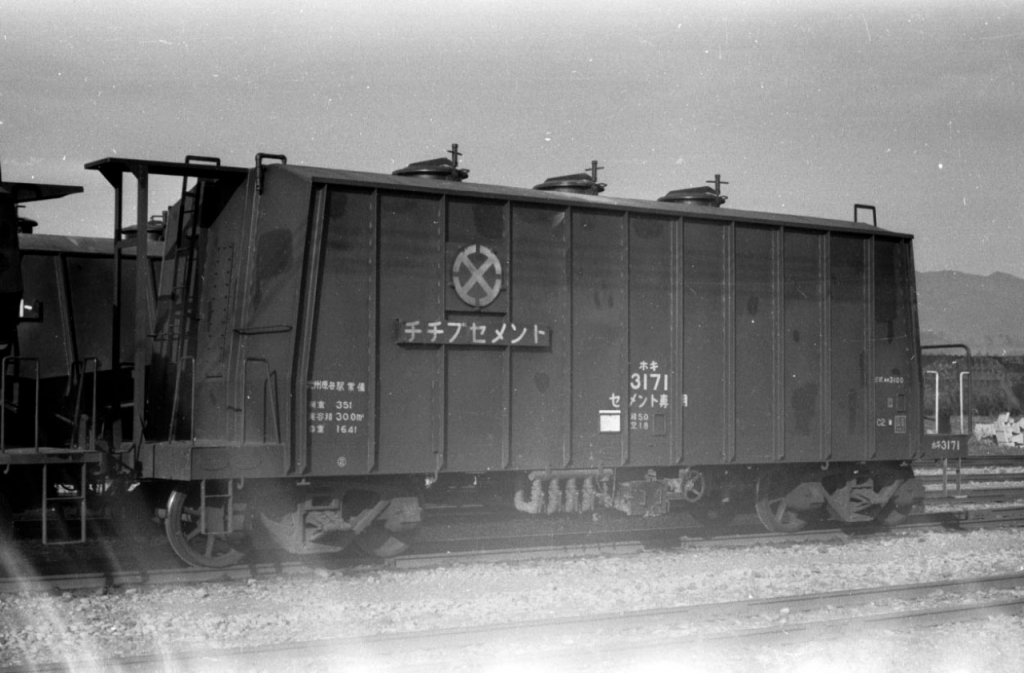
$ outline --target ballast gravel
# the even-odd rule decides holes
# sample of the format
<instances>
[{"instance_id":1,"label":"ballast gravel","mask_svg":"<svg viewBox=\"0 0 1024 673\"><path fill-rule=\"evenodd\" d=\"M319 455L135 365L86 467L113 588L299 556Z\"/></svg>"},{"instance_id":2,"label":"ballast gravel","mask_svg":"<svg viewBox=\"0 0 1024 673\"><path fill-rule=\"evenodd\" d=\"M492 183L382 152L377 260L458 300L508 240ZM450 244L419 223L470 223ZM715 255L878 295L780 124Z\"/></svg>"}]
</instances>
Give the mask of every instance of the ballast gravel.
<instances>
[{"instance_id":1,"label":"ballast gravel","mask_svg":"<svg viewBox=\"0 0 1024 673\"><path fill-rule=\"evenodd\" d=\"M60 595L24 594L0 595L0 666L82 661L100 657L234 647L514 621L602 612L677 606L1024 572L1024 529L997 529L968 532L908 532L900 535L854 538L849 541L722 549L697 547L623 555L500 563L466 564L415 570L358 569L341 571L309 569L274 578L197 586L128 588L101 592L67 592ZM697 671L712 670L865 672L936 671L952 673L1018 673L1024 669L1024 618L1007 616L959 625L919 628L909 632L879 631L822 642L760 647L743 653L705 649L683 652L667 670ZM530 670L511 661L495 662L493 670ZM663 670L641 657L634 670Z\"/></svg>"}]
</instances>

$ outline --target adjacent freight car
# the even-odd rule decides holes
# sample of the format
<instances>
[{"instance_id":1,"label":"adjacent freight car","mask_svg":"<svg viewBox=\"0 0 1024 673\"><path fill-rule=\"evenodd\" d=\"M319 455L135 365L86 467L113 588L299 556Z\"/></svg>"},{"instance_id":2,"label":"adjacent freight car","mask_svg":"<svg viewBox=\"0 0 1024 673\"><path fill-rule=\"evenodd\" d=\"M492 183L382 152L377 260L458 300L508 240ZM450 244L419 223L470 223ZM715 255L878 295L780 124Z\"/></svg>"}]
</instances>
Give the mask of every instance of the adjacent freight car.
<instances>
[{"instance_id":1,"label":"adjacent freight car","mask_svg":"<svg viewBox=\"0 0 1024 673\"><path fill-rule=\"evenodd\" d=\"M93 505L99 505L97 495L110 489L105 476L124 473L114 468L119 450L110 443L120 416L120 405L110 395L116 377L123 377L130 387L131 370L110 365L130 360L133 311L125 311L119 321L121 340L126 345L116 358L109 352L112 341L111 296L114 284L113 243L108 239L33 234L36 222L18 216L18 208L23 204L81 193L82 187L49 184L1 182L0 201L4 211L0 230L0 357L0 519L24 518L29 511L41 523L43 542L85 540L87 502L91 491ZM134 253L129 251L124 266L125 279L134 283ZM54 531L47 525L64 519L73 519L73 530ZM161 257L154 253L149 262L156 268Z\"/></svg>"},{"instance_id":2,"label":"adjacent freight car","mask_svg":"<svg viewBox=\"0 0 1024 673\"><path fill-rule=\"evenodd\" d=\"M68 315L56 301L47 302L50 310L44 314L42 304L26 298L26 288L30 297L38 287L36 280L46 265L52 273L55 267L37 256L31 245L23 251L18 239L29 236L36 223L18 215L23 204L62 197L83 191L81 187L59 185L0 181L0 469L0 524L8 524L11 509L22 509L26 500L45 511L54 484L71 479L84 489L87 467L98 462L99 454L70 446L75 432L75 418L82 415L68 389L74 358L73 349L56 348L41 357L40 349L45 350L57 340L73 339L73 327L62 319ZM79 498L81 529L84 535L84 498ZM49 538L44 518L43 539Z\"/></svg>"},{"instance_id":3,"label":"adjacent freight car","mask_svg":"<svg viewBox=\"0 0 1024 673\"><path fill-rule=\"evenodd\" d=\"M171 545L185 562L205 567L237 563L256 537L297 553L335 551L353 543L378 556L401 553L420 521L423 502L471 492L529 514L588 513L602 507L639 517L665 514L674 501L700 519L717 520L749 502L769 530L795 530L823 514L843 522L901 520L920 490L908 462L933 452L951 456L966 451L966 437L951 434L926 436L911 236L860 223L725 209L719 186L673 191L655 202L604 197L595 172L555 177L530 190L471 184L453 146L452 158L417 163L388 175L290 165L282 155L258 155L254 168L223 167L218 160L193 156L180 163L111 158L90 163L115 189L110 319L130 330L108 329L110 362L132 374L112 377L100 395L115 412L95 450L116 475L166 503L160 510ZM181 178L180 198L160 220L166 228L161 264L128 269L127 249L147 260L153 253L149 199L152 179ZM137 237L128 240L122 215L126 176L137 180Z\"/></svg>"}]
</instances>

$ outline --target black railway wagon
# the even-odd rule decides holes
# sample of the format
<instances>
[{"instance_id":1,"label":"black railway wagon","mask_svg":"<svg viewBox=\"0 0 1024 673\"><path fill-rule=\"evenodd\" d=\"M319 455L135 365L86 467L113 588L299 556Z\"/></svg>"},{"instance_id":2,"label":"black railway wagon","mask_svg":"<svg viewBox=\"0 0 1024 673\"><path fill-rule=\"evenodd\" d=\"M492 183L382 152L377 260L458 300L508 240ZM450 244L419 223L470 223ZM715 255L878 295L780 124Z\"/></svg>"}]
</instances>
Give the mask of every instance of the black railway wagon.
<instances>
[{"instance_id":1,"label":"black railway wagon","mask_svg":"<svg viewBox=\"0 0 1024 673\"><path fill-rule=\"evenodd\" d=\"M724 209L716 189L679 190L656 202L607 197L589 174L557 177L531 190L463 183L466 171L446 159L412 165L392 176L290 165L280 155L258 155L255 169L110 158L93 163L121 193L122 174L139 178L139 227L145 232L149 176L182 176L182 199L171 211L153 331L135 336L135 424L131 438L138 478L170 486L166 529L176 550L189 564L218 565L236 562L257 520L276 542L296 552L341 548L353 540L377 554L395 553L419 520L421 495L468 483L500 493L524 513L585 512L602 505L645 517L666 512L670 501L684 501L701 517L714 517L749 495L768 528L792 531L821 510L843 521L902 518L919 488L907 462L923 455L922 385L911 236L859 223ZM135 290L141 298L149 289L141 276Z\"/></svg>"},{"instance_id":2,"label":"black railway wagon","mask_svg":"<svg viewBox=\"0 0 1024 673\"><path fill-rule=\"evenodd\" d=\"M43 541L68 541L69 535L47 529L52 515L75 520L70 540L84 541L88 493L98 494L96 476L111 469L118 456L108 441L120 416L120 403L109 394L118 375L130 380L131 372L120 368L120 363L131 359L134 310L123 311L119 322L122 347L118 356L111 352L112 332L113 243L110 239L33 234L35 222L17 216L13 206L5 219L4 258L13 262L4 267L9 274L3 289L3 314L4 338L0 339L0 395L3 404L0 417L0 508L6 521L25 519L28 511L40 513L28 517L41 521ZM2 183L11 206L78 193L82 187L31 183ZM127 251L123 270L128 283L134 281L134 253ZM160 245L154 245L150 265L159 265ZM134 296L127 298L128 309L133 309Z\"/></svg>"},{"instance_id":3,"label":"black railway wagon","mask_svg":"<svg viewBox=\"0 0 1024 673\"><path fill-rule=\"evenodd\" d=\"M19 238L25 289L19 320L19 342L21 356L40 362L40 376L45 379L67 378L89 358L97 358L103 371L110 371L112 361L129 362L133 351L131 341L134 333L130 320L135 316L134 297L126 294L121 318L119 355L115 358L111 352L112 334L111 309L113 242L109 239L22 233ZM135 271L134 253L128 253L123 268L128 283L133 282ZM161 245L150 243L151 266L158 267Z\"/></svg>"}]
</instances>

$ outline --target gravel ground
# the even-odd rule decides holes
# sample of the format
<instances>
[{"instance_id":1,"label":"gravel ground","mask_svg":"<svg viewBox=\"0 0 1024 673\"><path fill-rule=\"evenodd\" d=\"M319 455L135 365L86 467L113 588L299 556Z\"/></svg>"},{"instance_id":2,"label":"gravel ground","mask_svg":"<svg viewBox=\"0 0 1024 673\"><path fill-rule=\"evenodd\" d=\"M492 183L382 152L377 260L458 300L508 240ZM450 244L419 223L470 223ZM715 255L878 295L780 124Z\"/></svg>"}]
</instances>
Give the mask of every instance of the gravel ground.
<instances>
[{"instance_id":1,"label":"gravel ground","mask_svg":"<svg viewBox=\"0 0 1024 673\"><path fill-rule=\"evenodd\" d=\"M806 544L738 549L697 548L630 555L496 564L467 564L443 568L396 571L365 569L344 571L311 570L273 579L196 587L144 588L47 596L27 594L0 596L0 665L83 659L90 656L202 649L541 618L576 614L737 600L1024 571L1024 529L965 532L910 532L903 535L855 539L842 544ZM1024 670L1024 618L1001 617L978 623L918 630L910 634L887 632L818 644L764 648L749 652L691 651L664 670L844 671L931 671L999 673ZM661 670L653 661L635 670Z\"/></svg>"}]
</instances>

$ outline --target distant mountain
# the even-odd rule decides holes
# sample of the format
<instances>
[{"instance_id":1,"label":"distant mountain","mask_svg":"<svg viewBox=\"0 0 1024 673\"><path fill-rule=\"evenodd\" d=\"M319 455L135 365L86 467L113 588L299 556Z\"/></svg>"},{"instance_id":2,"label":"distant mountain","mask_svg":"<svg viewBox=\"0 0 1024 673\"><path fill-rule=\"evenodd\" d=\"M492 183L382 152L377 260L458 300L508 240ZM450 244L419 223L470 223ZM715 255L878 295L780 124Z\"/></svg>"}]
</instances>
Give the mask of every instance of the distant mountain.
<instances>
[{"instance_id":1,"label":"distant mountain","mask_svg":"<svg viewBox=\"0 0 1024 673\"><path fill-rule=\"evenodd\" d=\"M1003 272L982 276L953 271L938 271L917 273L918 305L923 344L966 343L975 355L1024 355L1024 279Z\"/></svg>"}]
</instances>

